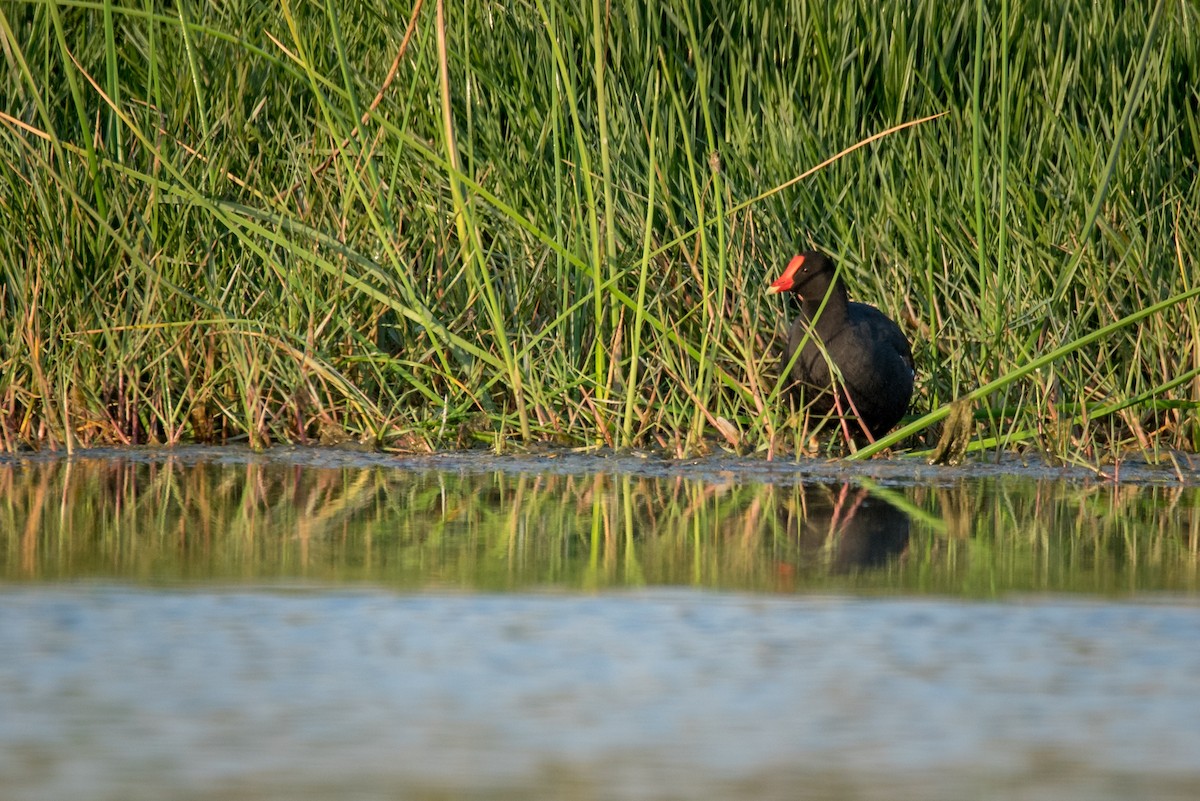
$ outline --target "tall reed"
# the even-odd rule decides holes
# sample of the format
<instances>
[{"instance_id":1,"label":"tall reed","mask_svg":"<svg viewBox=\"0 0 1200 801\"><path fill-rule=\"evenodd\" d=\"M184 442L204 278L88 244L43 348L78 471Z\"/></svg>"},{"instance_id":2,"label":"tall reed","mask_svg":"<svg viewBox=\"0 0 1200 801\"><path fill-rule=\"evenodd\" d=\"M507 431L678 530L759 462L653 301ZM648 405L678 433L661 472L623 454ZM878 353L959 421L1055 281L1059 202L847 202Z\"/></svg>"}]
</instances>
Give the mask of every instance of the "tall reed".
<instances>
[{"instance_id":1,"label":"tall reed","mask_svg":"<svg viewBox=\"0 0 1200 801\"><path fill-rule=\"evenodd\" d=\"M141 442L354 440L398 449L556 444L660 448L680 456L714 447L776 455L807 449L811 431L778 375L786 311L762 291L794 251L816 245L840 257L853 294L896 317L914 341L919 380L910 426L882 444L920 449L951 400L971 395L982 426L976 448L1035 448L1071 460L1108 460L1128 450L1200 449L1200 322L1195 261L1200 234L1200 11L1161 0L1152 10L1076 0L959 4L862 0L627 3L395 3L87 4L10 0L0 5L0 310L0 446L7 450ZM797 182L810 168L884 131L941 113L852 150Z\"/></svg>"}]
</instances>

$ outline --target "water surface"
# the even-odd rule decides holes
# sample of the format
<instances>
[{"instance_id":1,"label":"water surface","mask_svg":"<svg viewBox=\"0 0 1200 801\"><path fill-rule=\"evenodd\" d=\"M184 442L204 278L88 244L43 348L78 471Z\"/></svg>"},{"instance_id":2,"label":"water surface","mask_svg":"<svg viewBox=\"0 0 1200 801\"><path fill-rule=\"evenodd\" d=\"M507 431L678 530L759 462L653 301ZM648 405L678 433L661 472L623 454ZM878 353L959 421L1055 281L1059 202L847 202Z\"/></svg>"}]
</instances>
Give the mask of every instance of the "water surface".
<instances>
[{"instance_id":1,"label":"water surface","mask_svg":"<svg viewBox=\"0 0 1200 801\"><path fill-rule=\"evenodd\" d=\"M884 462L857 474L835 463L784 468L757 463L701 462L673 471L656 462L581 460L407 460L289 451L271 456L194 450L0 462L0 797L7 799L577 798L600 799L1060 799L1193 798L1200 781L1200 605L1197 600L1200 488L1150 469L1129 485L1069 471L980 469L902 474Z\"/></svg>"},{"instance_id":2,"label":"water surface","mask_svg":"<svg viewBox=\"0 0 1200 801\"><path fill-rule=\"evenodd\" d=\"M963 470L923 468L898 474L888 462L871 463L864 473L832 462L797 466L725 461L682 464L589 458L401 460L335 452L284 450L273 459L235 450L187 449L87 458L0 462L0 578L16 581L103 579L155 584L308 580L404 589L526 590L676 586L778 592L867 591L996 598L1011 592L1069 591L1106 595L1146 592L1196 592L1200 543L1200 485L1172 482L1126 484L1060 470Z\"/></svg>"}]
</instances>

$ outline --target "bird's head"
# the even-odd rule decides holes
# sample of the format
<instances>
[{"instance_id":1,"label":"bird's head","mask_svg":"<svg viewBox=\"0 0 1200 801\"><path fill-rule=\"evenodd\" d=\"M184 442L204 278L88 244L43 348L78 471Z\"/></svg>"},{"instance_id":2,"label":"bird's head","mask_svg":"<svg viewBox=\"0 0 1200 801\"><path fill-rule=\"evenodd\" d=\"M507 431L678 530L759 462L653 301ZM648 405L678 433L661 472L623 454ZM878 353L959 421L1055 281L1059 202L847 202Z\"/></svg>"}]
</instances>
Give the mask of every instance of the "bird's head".
<instances>
[{"instance_id":1,"label":"bird's head","mask_svg":"<svg viewBox=\"0 0 1200 801\"><path fill-rule=\"evenodd\" d=\"M793 257L781 276L767 288L767 294L790 292L796 293L804 300L815 299L819 300L827 291L835 273L834 265L827 255L816 251L808 251Z\"/></svg>"}]
</instances>

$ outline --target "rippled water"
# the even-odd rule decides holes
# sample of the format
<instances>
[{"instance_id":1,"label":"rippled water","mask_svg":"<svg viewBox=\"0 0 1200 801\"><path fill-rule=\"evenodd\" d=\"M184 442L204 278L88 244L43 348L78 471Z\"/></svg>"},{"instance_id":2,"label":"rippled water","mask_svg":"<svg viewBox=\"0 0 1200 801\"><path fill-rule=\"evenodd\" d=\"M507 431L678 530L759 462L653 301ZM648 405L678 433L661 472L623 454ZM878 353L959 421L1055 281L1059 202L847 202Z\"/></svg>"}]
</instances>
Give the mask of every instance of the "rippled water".
<instances>
[{"instance_id":1,"label":"rippled water","mask_svg":"<svg viewBox=\"0 0 1200 801\"><path fill-rule=\"evenodd\" d=\"M1056 471L968 470L905 475L886 465L848 476L829 464L802 469L705 462L674 470L650 462L400 462L348 454L273 458L201 450L117 458L0 462L0 799L568 798L1063 799L1193 798L1200 783L1200 607L1197 590L1200 489L1147 476L1134 487Z\"/></svg>"}]
</instances>

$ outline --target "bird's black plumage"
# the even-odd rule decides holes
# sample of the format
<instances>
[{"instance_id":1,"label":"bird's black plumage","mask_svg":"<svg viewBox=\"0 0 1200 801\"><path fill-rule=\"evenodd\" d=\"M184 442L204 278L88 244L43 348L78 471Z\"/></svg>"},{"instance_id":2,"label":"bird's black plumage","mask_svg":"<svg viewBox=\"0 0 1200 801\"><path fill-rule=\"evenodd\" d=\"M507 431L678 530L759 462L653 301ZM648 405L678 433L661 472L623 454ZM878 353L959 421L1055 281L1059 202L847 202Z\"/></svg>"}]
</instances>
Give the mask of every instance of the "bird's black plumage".
<instances>
[{"instance_id":1,"label":"bird's black plumage","mask_svg":"<svg viewBox=\"0 0 1200 801\"><path fill-rule=\"evenodd\" d=\"M914 388L913 360L910 343L896 324L873 305L851 302L831 260L822 253L810 251L793 258L784 274L767 291L771 293L790 293L798 302L798 314L791 327L787 352L788 362L799 348L792 370L796 390L804 392L815 413L826 414L838 404L846 416L855 417L871 438L878 438L895 426L906 413ZM839 387L836 399L832 388Z\"/></svg>"}]
</instances>

